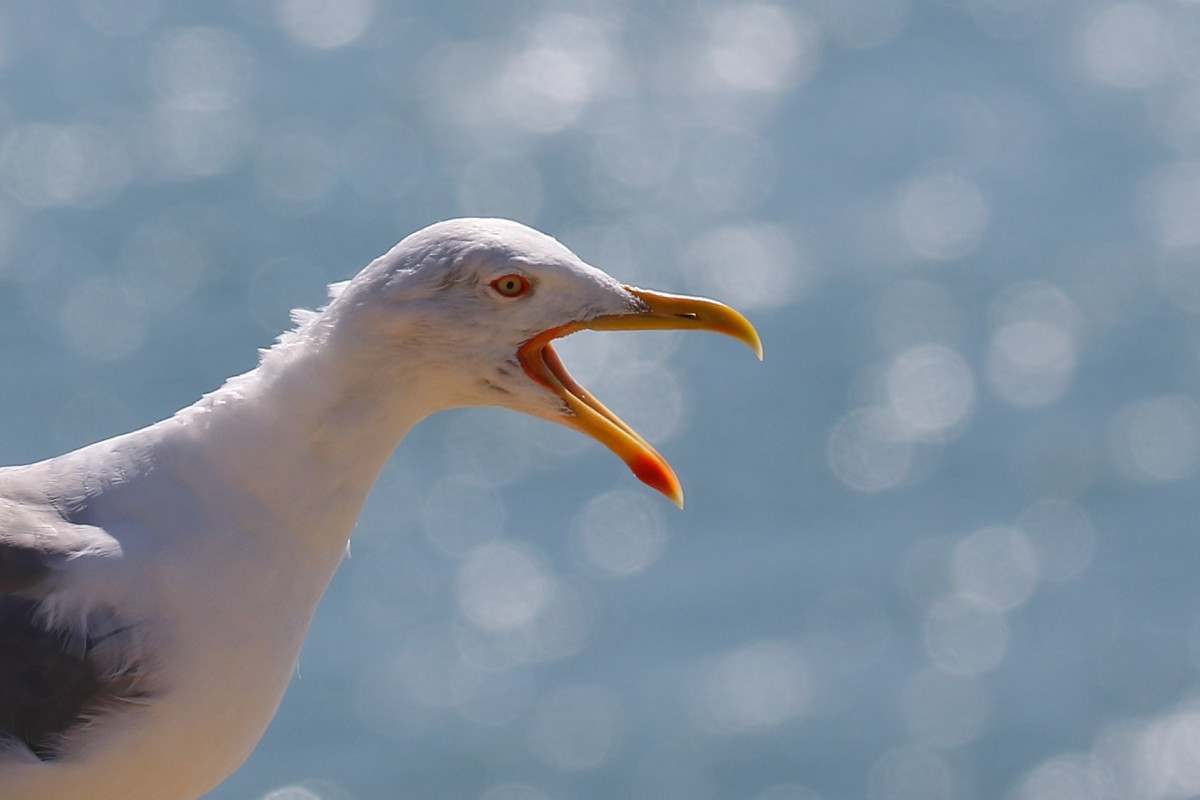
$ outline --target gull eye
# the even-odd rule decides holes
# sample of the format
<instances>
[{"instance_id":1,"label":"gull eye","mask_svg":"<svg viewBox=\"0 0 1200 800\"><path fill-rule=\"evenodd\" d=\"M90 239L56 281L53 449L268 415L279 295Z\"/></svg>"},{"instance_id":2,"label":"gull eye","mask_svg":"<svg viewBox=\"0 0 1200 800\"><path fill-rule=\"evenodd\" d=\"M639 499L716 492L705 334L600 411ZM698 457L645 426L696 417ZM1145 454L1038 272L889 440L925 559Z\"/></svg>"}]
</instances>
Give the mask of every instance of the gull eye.
<instances>
[{"instance_id":1,"label":"gull eye","mask_svg":"<svg viewBox=\"0 0 1200 800\"><path fill-rule=\"evenodd\" d=\"M504 297L511 298L515 298L525 294L530 290L531 286L529 281L525 276L515 273L510 273L491 281L490 286L499 294Z\"/></svg>"}]
</instances>

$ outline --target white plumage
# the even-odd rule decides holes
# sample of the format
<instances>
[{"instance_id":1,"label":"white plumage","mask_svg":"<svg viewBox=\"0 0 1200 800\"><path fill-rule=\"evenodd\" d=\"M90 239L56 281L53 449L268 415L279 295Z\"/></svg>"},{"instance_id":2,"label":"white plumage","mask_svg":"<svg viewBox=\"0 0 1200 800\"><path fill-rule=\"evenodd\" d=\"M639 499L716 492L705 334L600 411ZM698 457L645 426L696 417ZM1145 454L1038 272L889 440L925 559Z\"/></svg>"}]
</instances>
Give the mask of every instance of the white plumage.
<instances>
[{"instance_id":1,"label":"white plumage","mask_svg":"<svg viewBox=\"0 0 1200 800\"><path fill-rule=\"evenodd\" d=\"M317 603L337 567L368 490L398 441L418 420L444 407L497 404L578 427L617 451L643 479L678 499L678 488L664 460L564 373L549 340L579 328L696 327L722 331L758 347L753 330L737 313L710 301L661 295L623 286L549 237L511 221L456 219L411 235L348 282L335 285L326 309L296 314L297 327L264 353L260 365L162 422L37 464L0 469L0 648L0 772L0 794L7 800L193 798L213 787L248 756L278 706Z\"/></svg>"}]
</instances>

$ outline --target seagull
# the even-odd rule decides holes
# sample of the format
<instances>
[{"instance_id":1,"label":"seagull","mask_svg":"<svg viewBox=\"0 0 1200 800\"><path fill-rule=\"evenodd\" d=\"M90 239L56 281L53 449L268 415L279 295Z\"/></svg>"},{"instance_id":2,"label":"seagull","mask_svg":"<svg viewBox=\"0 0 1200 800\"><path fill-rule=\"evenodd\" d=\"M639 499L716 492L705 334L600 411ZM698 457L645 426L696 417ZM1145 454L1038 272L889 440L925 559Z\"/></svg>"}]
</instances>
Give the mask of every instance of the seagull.
<instances>
[{"instance_id":1,"label":"seagull","mask_svg":"<svg viewBox=\"0 0 1200 800\"><path fill-rule=\"evenodd\" d=\"M0 794L7 800L169 800L199 797L246 760L278 708L317 604L342 558L369 489L406 431L425 416L450 407L495 405L564 424L593 437L623 459L638 478L682 505L680 483L664 457L569 376L551 343L582 329L703 329L734 336L763 356L759 336L743 315L713 300L654 292L621 284L549 236L514 221L460 218L434 224L406 238L351 279L331 286L325 308L293 312L294 327L263 352L257 366L161 422L38 463L0 468Z\"/></svg>"}]
</instances>

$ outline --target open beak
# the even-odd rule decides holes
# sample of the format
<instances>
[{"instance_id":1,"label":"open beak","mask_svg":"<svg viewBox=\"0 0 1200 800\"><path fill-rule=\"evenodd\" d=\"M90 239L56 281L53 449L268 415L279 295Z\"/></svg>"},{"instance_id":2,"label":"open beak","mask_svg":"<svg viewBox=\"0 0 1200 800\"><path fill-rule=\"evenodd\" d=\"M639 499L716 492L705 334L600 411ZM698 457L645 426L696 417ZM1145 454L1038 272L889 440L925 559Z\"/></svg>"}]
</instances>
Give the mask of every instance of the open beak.
<instances>
[{"instance_id":1,"label":"open beak","mask_svg":"<svg viewBox=\"0 0 1200 800\"><path fill-rule=\"evenodd\" d=\"M569 375L551 344L552 340L583 329L600 330L696 329L715 331L737 338L753 349L760 360L764 356L758 334L746 318L728 306L708 299L661 293L624 286L641 303L627 313L605 315L552 328L533 337L518 349L518 358L527 375L559 396L568 410L558 421L592 436L622 458L640 480L661 492L682 508L683 502L682 487L670 465L647 441L600 402Z\"/></svg>"}]
</instances>

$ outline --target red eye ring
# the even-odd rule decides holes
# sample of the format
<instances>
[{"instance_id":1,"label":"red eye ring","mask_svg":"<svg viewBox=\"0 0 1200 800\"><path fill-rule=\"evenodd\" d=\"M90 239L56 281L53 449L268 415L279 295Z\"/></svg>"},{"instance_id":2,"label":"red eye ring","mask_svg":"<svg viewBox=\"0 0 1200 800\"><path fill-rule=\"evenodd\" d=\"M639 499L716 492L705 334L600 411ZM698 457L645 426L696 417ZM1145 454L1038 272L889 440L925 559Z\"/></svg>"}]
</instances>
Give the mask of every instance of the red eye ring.
<instances>
[{"instance_id":1,"label":"red eye ring","mask_svg":"<svg viewBox=\"0 0 1200 800\"><path fill-rule=\"evenodd\" d=\"M501 296L508 298L516 298L525 294L531 289L531 284L525 276L518 273L510 273L501 276L490 282L492 289Z\"/></svg>"}]
</instances>

